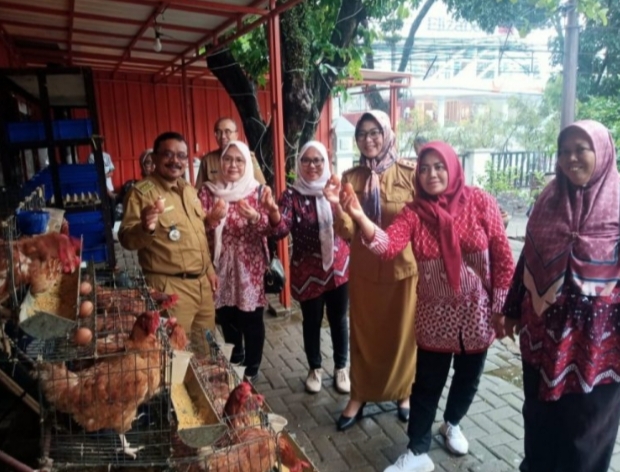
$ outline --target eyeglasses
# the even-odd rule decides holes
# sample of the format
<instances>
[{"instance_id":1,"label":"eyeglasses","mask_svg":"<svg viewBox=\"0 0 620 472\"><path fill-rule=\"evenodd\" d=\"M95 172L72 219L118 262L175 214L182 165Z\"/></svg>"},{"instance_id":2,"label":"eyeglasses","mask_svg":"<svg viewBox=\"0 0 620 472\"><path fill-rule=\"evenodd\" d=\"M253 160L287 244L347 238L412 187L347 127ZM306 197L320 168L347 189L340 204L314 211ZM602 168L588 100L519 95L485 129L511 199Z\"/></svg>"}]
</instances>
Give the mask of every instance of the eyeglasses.
<instances>
[{"instance_id":1,"label":"eyeglasses","mask_svg":"<svg viewBox=\"0 0 620 472\"><path fill-rule=\"evenodd\" d=\"M221 130L217 129L219 130L215 130L215 133L216 137L220 137L224 135L228 137L230 137L232 134L238 132L235 130L227 129Z\"/></svg>"},{"instance_id":2,"label":"eyeglasses","mask_svg":"<svg viewBox=\"0 0 620 472\"><path fill-rule=\"evenodd\" d=\"M570 159L574 153L578 157L584 156L587 152L592 152L592 149L581 146L577 146L573 151L573 149L561 148L559 149L558 154L559 158L564 159Z\"/></svg>"},{"instance_id":3,"label":"eyeglasses","mask_svg":"<svg viewBox=\"0 0 620 472\"><path fill-rule=\"evenodd\" d=\"M176 153L172 151L167 150L165 151L160 151L158 154L162 157L169 160L174 158L175 157L181 161L184 161L188 159L188 155L187 154L182 152Z\"/></svg>"},{"instance_id":4,"label":"eyeglasses","mask_svg":"<svg viewBox=\"0 0 620 472\"><path fill-rule=\"evenodd\" d=\"M307 167L313 166L316 167L322 167L324 163L324 158L307 158L305 157L300 159L302 166Z\"/></svg>"},{"instance_id":5,"label":"eyeglasses","mask_svg":"<svg viewBox=\"0 0 620 472\"><path fill-rule=\"evenodd\" d=\"M230 166L234 163L237 167L241 167L245 165L245 160L242 158L235 158L226 156L222 158L223 163Z\"/></svg>"},{"instance_id":6,"label":"eyeglasses","mask_svg":"<svg viewBox=\"0 0 620 472\"><path fill-rule=\"evenodd\" d=\"M365 141L369 136L373 141L378 139L378 137L383 135L383 132L379 129L377 127L366 132L358 132L355 136L356 140L361 141Z\"/></svg>"}]
</instances>

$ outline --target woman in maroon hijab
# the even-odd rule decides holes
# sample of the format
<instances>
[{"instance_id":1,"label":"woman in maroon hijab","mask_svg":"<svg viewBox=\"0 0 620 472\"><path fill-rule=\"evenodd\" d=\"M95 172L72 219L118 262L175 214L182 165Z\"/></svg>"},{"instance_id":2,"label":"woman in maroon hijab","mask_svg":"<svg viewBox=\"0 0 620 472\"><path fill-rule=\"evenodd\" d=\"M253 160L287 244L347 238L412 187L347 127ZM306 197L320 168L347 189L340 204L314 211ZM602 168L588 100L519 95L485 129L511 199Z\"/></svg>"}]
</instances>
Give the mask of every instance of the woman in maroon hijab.
<instances>
[{"instance_id":1,"label":"woman in maroon hijab","mask_svg":"<svg viewBox=\"0 0 620 472\"><path fill-rule=\"evenodd\" d=\"M498 319L498 335L513 336L521 328L520 345L523 359L524 393L525 457L520 470L531 472L600 472L608 470L620 421L620 265L618 258L618 244L620 237L620 183L613 140L607 128L595 121L579 121L565 128L559 135L556 178L547 185L537 200L527 225L525 244L503 312L506 317Z\"/></svg>"},{"instance_id":2,"label":"woman in maroon hijab","mask_svg":"<svg viewBox=\"0 0 620 472\"><path fill-rule=\"evenodd\" d=\"M466 186L458 156L448 144L439 141L427 143L420 151L415 183L416 195L412 204L405 207L384 232L365 216L355 195L341 196L343 206L357 223L370 250L386 259L393 258L410 242L419 267L418 298L415 331L418 348L416 374L410 399L409 440L408 451L384 472L429 472L435 468L427 453L431 442L431 429L440 397L446 383L451 364L454 359L454 372L440 433L444 436L448 449L457 454L467 454L469 444L458 426L473 401L482 372L488 348L496 336L491 323L492 315L501 310L512 278L514 266L498 205L492 197L480 189Z\"/></svg>"}]
</instances>

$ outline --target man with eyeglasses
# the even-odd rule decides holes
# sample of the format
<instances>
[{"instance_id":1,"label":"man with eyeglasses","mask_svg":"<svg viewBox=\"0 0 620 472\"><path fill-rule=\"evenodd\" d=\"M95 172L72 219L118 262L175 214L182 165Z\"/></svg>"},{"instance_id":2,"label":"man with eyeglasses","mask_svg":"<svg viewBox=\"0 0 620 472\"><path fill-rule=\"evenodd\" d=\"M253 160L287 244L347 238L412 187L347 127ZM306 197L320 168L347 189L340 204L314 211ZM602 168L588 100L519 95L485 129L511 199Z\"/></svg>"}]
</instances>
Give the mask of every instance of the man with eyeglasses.
<instances>
[{"instance_id":1,"label":"man with eyeglasses","mask_svg":"<svg viewBox=\"0 0 620 472\"><path fill-rule=\"evenodd\" d=\"M219 148L208 153L203 157L200 166L196 179L196 188L199 188L204 182L208 181L215 182L218 178L220 167L220 158L222 150L226 147L229 142L238 139L238 129L234 120L228 117L224 117L217 120L214 127L214 131ZM265 184L266 182L255 155L252 151L251 155L253 166L255 179L261 184Z\"/></svg>"},{"instance_id":2,"label":"man with eyeglasses","mask_svg":"<svg viewBox=\"0 0 620 472\"><path fill-rule=\"evenodd\" d=\"M119 232L119 241L126 250L137 250L139 263L144 273L147 283L154 289L179 296L178 304L168 311L191 336L193 348L203 351L205 343L204 330L215 328L215 313L213 293L217 288L218 282L209 251L204 223L205 215L195 189L183 178L188 164L187 144L183 136L175 132L166 132L156 138L153 148L153 162L155 167L153 173L135 184L126 197L125 211Z\"/></svg>"}]
</instances>

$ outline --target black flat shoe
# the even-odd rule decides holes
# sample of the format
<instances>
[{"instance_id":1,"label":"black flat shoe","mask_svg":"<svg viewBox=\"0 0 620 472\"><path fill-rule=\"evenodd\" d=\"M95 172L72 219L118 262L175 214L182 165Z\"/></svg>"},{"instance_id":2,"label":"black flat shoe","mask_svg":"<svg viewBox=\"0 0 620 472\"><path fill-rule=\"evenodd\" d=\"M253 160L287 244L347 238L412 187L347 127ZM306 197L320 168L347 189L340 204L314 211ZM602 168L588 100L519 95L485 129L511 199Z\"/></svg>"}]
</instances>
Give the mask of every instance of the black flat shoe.
<instances>
[{"instance_id":1,"label":"black flat shoe","mask_svg":"<svg viewBox=\"0 0 620 472\"><path fill-rule=\"evenodd\" d=\"M363 418L363 412L366 402L363 402L355 416L349 417L342 415L338 418L337 423L337 427L338 431L344 431L348 429L354 425L359 419Z\"/></svg>"},{"instance_id":2,"label":"black flat shoe","mask_svg":"<svg viewBox=\"0 0 620 472\"><path fill-rule=\"evenodd\" d=\"M406 408L399 405L397 405L397 413L398 419L402 422L407 423L409 419L410 412L410 408Z\"/></svg>"}]
</instances>

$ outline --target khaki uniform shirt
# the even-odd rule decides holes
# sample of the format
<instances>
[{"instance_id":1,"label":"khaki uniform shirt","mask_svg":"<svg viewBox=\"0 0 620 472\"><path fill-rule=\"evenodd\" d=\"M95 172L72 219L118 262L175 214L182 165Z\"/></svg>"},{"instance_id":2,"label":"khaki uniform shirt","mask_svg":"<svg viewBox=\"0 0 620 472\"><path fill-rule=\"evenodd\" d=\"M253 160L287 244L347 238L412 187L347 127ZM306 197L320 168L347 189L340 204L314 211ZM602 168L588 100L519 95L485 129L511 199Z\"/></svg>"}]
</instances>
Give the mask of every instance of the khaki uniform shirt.
<instances>
[{"instance_id":1,"label":"khaki uniform shirt","mask_svg":"<svg viewBox=\"0 0 620 472\"><path fill-rule=\"evenodd\" d=\"M356 273L361 277L374 282L388 283L398 281L417 274L417 268L410 242L405 249L392 260L384 261L374 254L363 244L354 221L345 212L340 218L335 217L334 225L336 233L351 242L350 274ZM381 228L385 229L391 224L395 216L401 211L405 204L413 201L414 194L415 166L407 162L399 161L381 175L380 182L381 218ZM370 168L358 166L344 172L341 183L351 183L361 203L366 181L370 174Z\"/></svg>"},{"instance_id":2,"label":"khaki uniform shirt","mask_svg":"<svg viewBox=\"0 0 620 472\"><path fill-rule=\"evenodd\" d=\"M220 161L221 151L217 150L207 153L202 159L196 179L196 188L198 188L206 181L214 182L217 180L220 169ZM254 153L250 152L254 170L254 178L261 184L267 183L261 169Z\"/></svg>"},{"instance_id":3,"label":"khaki uniform shirt","mask_svg":"<svg viewBox=\"0 0 620 472\"><path fill-rule=\"evenodd\" d=\"M139 264L145 273L163 274L167 275L188 274L202 275L215 273L211 261L204 224L204 213L195 189L183 179L179 179L174 183L170 183L156 175L152 175L135 184L126 197L124 215L119 232L119 241L125 249L138 251ZM166 210L160 215L155 230L152 234L142 228L140 213L143 208L154 203L160 195L165 199ZM181 234L177 242L170 239L170 231L176 228Z\"/></svg>"}]
</instances>

